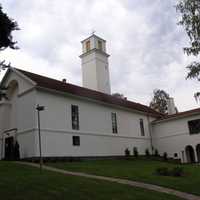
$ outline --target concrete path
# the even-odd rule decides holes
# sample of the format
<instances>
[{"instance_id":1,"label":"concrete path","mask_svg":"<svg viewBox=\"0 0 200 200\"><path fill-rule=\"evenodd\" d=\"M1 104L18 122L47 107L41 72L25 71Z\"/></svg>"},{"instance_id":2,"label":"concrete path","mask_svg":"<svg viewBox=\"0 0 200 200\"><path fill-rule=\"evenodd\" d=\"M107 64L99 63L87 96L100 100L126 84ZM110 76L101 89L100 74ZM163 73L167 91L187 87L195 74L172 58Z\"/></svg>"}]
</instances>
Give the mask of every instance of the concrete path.
<instances>
[{"instance_id":1,"label":"concrete path","mask_svg":"<svg viewBox=\"0 0 200 200\"><path fill-rule=\"evenodd\" d=\"M164 193L174 195L183 199L190 200L200 200L200 196L198 196L191 194L164 187L151 184L144 183L142 182L132 181L125 179L116 178L101 176L93 175L84 173L67 171L65 170L52 167L44 165L43 168L43 169L55 172L61 173L67 175L77 176L94 179L101 180L118 183L128 185L130 186L142 188L155 191ZM25 165L27 165L39 168L39 165L34 163L26 162L15 162L17 163Z\"/></svg>"}]
</instances>

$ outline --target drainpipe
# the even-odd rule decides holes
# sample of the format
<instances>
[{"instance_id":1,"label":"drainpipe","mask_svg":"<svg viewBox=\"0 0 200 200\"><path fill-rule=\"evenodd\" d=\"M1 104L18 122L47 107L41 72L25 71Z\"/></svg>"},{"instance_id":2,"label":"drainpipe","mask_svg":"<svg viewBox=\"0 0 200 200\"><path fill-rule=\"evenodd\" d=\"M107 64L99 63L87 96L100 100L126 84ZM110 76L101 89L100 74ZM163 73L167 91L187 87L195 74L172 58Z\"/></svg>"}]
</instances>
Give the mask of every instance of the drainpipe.
<instances>
[{"instance_id":1,"label":"drainpipe","mask_svg":"<svg viewBox=\"0 0 200 200\"><path fill-rule=\"evenodd\" d=\"M152 128L149 117L149 113L147 113L148 129L149 129L150 140L151 152L153 156L153 146L152 133Z\"/></svg>"}]
</instances>

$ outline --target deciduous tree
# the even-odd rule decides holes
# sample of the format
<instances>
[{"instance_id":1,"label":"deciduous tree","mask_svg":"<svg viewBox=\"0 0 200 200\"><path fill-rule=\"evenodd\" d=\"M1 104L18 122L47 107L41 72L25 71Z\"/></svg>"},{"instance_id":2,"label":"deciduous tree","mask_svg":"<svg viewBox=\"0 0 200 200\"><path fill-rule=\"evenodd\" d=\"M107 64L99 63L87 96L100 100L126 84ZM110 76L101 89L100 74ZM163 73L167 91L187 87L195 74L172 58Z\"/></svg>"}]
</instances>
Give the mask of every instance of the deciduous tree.
<instances>
[{"instance_id":1,"label":"deciduous tree","mask_svg":"<svg viewBox=\"0 0 200 200\"><path fill-rule=\"evenodd\" d=\"M177 12L180 13L181 18L178 24L183 26L189 38L189 45L186 47L184 47L184 52L189 56L193 56L197 57L199 55L200 51L200 0L178 0L176 7ZM189 71L186 78L192 79L196 79L200 82L200 63L197 58L196 60L195 60L186 67ZM194 96L199 97L200 95L199 91Z\"/></svg>"},{"instance_id":2,"label":"deciduous tree","mask_svg":"<svg viewBox=\"0 0 200 200\"><path fill-rule=\"evenodd\" d=\"M17 22L7 16L7 14L3 12L2 7L0 4L0 51L2 51L9 47L9 48L13 49L17 49L18 47L16 45L16 41L13 40L12 32L19 29ZM6 69L4 68L9 67L9 63L7 66L5 62L6 61L0 61L0 69Z\"/></svg>"},{"instance_id":3,"label":"deciduous tree","mask_svg":"<svg viewBox=\"0 0 200 200\"><path fill-rule=\"evenodd\" d=\"M7 14L2 11L2 7L0 4L0 51L2 51L9 47L9 48L13 49L17 49L18 48L16 45L16 41L13 41L12 32L19 29L18 26L17 22L7 16ZM6 93L7 88L3 87L1 87L0 90L0 100L1 102L2 98L6 98L7 100ZM6 64L5 60L1 61L0 62L0 71L10 67L10 63L8 64Z\"/></svg>"},{"instance_id":4,"label":"deciduous tree","mask_svg":"<svg viewBox=\"0 0 200 200\"><path fill-rule=\"evenodd\" d=\"M167 99L169 99L169 94L163 90L157 89L156 88L153 92L153 98L151 102L150 103L150 107L155 110L162 113L166 114L167 112Z\"/></svg>"}]
</instances>

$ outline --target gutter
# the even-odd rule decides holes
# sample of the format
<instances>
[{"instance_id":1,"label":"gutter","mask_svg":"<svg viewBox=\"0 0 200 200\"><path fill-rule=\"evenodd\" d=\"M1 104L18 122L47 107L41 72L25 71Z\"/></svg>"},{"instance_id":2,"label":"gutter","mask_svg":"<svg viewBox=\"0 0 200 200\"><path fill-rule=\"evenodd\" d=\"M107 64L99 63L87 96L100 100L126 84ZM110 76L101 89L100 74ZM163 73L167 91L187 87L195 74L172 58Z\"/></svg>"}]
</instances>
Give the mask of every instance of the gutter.
<instances>
[{"instance_id":1,"label":"gutter","mask_svg":"<svg viewBox=\"0 0 200 200\"><path fill-rule=\"evenodd\" d=\"M155 113L156 114L152 113L147 112L149 111L146 112L134 109L129 108L124 106L116 105L118 104L113 104L105 102L91 98L83 96L81 96L74 94L71 93L66 91L66 92L55 90L57 89L52 89L44 87L38 86L34 87L39 90L44 90L48 92L52 92L65 96L65 95L77 98L82 99L93 102L104 105L109 106L120 108L120 109L129 111L130 112L134 112L139 114L148 115L153 117L158 118L158 114L160 116L159 114Z\"/></svg>"},{"instance_id":2,"label":"gutter","mask_svg":"<svg viewBox=\"0 0 200 200\"><path fill-rule=\"evenodd\" d=\"M174 116L169 117L171 116L167 117L169 118L164 118L158 119L153 121L152 124L155 124L169 121L174 120L176 120L184 118L193 116L200 115L200 112L195 112L197 113L192 113L180 115L179 114Z\"/></svg>"}]
</instances>

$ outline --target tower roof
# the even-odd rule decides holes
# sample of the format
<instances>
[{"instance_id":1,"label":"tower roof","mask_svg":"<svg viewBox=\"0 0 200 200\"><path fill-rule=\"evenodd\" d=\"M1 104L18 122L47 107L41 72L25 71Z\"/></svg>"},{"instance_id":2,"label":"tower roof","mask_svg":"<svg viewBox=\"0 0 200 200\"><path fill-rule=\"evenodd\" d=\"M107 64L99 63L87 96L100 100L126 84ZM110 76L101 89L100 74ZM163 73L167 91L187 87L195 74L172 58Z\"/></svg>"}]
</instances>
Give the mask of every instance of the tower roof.
<instances>
[{"instance_id":1,"label":"tower roof","mask_svg":"<svg viewBox=\"0 0 200 200\"><path fill-rule=\"evenodd\" d=\"M87 40L91 38L92 37L94 37L103 41L105 42L107 41L103 39L95 34L93 34L91 35L85 39L80 42L82 43Z\"/></svg>"}]
</instances>

